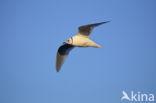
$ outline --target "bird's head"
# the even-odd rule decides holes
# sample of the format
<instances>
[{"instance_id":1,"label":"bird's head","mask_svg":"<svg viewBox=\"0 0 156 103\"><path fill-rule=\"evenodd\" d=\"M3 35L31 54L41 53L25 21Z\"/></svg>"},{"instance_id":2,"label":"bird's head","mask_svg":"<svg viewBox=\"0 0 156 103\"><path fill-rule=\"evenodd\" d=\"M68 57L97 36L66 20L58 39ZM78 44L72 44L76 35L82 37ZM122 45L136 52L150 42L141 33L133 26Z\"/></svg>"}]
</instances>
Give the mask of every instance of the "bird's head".
<instances>
[{"instance_id":1,"label":"bird's head","mask_svg":"<svg viewBox=\"0 0 156 103\"><path fill-rule=\"evenodd\" d=\"M67 40L66 41L65 43L72 45L73 43L73 38L72 37Z\"/></svg>"}]
</instances>

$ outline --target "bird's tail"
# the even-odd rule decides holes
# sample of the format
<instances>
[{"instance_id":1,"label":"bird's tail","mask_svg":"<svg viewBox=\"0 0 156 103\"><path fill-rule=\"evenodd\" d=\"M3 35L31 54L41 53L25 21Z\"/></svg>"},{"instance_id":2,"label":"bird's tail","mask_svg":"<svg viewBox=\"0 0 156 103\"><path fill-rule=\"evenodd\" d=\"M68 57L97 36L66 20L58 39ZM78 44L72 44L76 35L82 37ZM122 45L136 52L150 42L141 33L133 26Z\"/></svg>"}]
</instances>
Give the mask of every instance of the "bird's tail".
<instances>
[{"instance_id":1,"label":"bird's tail","mask_svg":"<svg viewBox=\"0 0 156 103\"><path fill-rule=\"evenodd\" d=\"M96 43L92 41L91 46L97 48L103 48L103 47Z\"/></svg>"},{"instance_id":2,"label":"bird's tail","mask_svg":"<svg viewBox=\"0 0 156 103\"><path fill-rule=\"evenodd\" d=\"M104 48L100 45L97 44L92 47L99 48Z\"/></svg>"}]
</instances>

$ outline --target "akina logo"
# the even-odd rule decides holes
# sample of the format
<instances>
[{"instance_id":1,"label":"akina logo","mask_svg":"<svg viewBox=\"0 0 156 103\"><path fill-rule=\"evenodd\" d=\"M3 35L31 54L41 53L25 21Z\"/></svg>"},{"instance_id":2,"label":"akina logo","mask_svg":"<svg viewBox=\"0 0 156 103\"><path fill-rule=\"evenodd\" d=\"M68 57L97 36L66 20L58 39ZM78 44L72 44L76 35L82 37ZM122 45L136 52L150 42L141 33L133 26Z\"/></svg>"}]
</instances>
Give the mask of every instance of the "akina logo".
<instances>
[{"instance_id":1,"label":"akina logo","mask_svg":"<svg viewBox=\"0 0 156 103\"><path fill-rule=\"evenodd\" d=\"M146 102L150 103L148 102L154 102L154 94L152 93L144 93L138 92L130 91L130 93L128 93L124 91L122 91L123 96L121 97L121 101L128 100L126 101L130 101L133 102L131 101L137 102L138 100L139 103L143 102L147 103Z\"/></svg>"}]
</instances>

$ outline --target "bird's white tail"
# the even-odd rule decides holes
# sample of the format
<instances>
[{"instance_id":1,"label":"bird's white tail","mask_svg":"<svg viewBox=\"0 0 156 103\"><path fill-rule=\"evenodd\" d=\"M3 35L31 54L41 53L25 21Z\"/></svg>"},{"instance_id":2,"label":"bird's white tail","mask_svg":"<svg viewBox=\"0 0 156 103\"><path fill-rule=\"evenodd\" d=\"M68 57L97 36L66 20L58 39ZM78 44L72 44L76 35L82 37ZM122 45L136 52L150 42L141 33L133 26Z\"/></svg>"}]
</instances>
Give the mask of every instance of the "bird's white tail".
<instances>
[{"instance_id":1,"label":"bird's white tail","mask_svg":"<svg viewBox=\"0 0 156 103\"><path fill-rule=\"evenodd\" d=\"M103 47L97 44L92 47L100 48L104 48Z\"/></svg>"},{"instance_id":2,"label":"bird's white tail","mask_svg":"<svg viewBox=\"0 0 156 103\"><path fill-rule=\"evenodd\" d=\"M92 41L91 46L92 47L99 48L103 48L103 47L99 45Z\"/></svg>"}]
</instances>

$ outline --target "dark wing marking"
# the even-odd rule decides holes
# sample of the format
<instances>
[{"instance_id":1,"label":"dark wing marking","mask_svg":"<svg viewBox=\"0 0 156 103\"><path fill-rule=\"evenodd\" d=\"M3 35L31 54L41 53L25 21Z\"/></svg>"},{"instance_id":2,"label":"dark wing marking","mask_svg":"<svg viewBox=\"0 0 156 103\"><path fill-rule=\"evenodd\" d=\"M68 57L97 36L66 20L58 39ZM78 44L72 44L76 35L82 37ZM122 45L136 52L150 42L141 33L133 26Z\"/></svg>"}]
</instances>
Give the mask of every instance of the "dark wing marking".
<instances>
[{"instance_id":1,"label":"dark wing marking","mask_svg":"<svg viewBox=\"0 0 156 103\"><path fill-rule=\"evenodd\" d=\"M82 26L79 27L79 34L85 36L89 36L92 31L93 28L100 25L110 22L111 21L108 21L99 23L91 24L90 24Z\"/></svg>"},{"instance_id":2,"label":"dark wing marking","mask_svg":"<svg viewBox=\"0 0 156 103\"><path fill-rule=\"evenodd\" d=\"M58 73L60 69L64 62L70 51L71 50L75 47L69 44L63 44L63 45L59 47L57 54L56 61L56 70Z\"/></svg>"}]
</instances>

